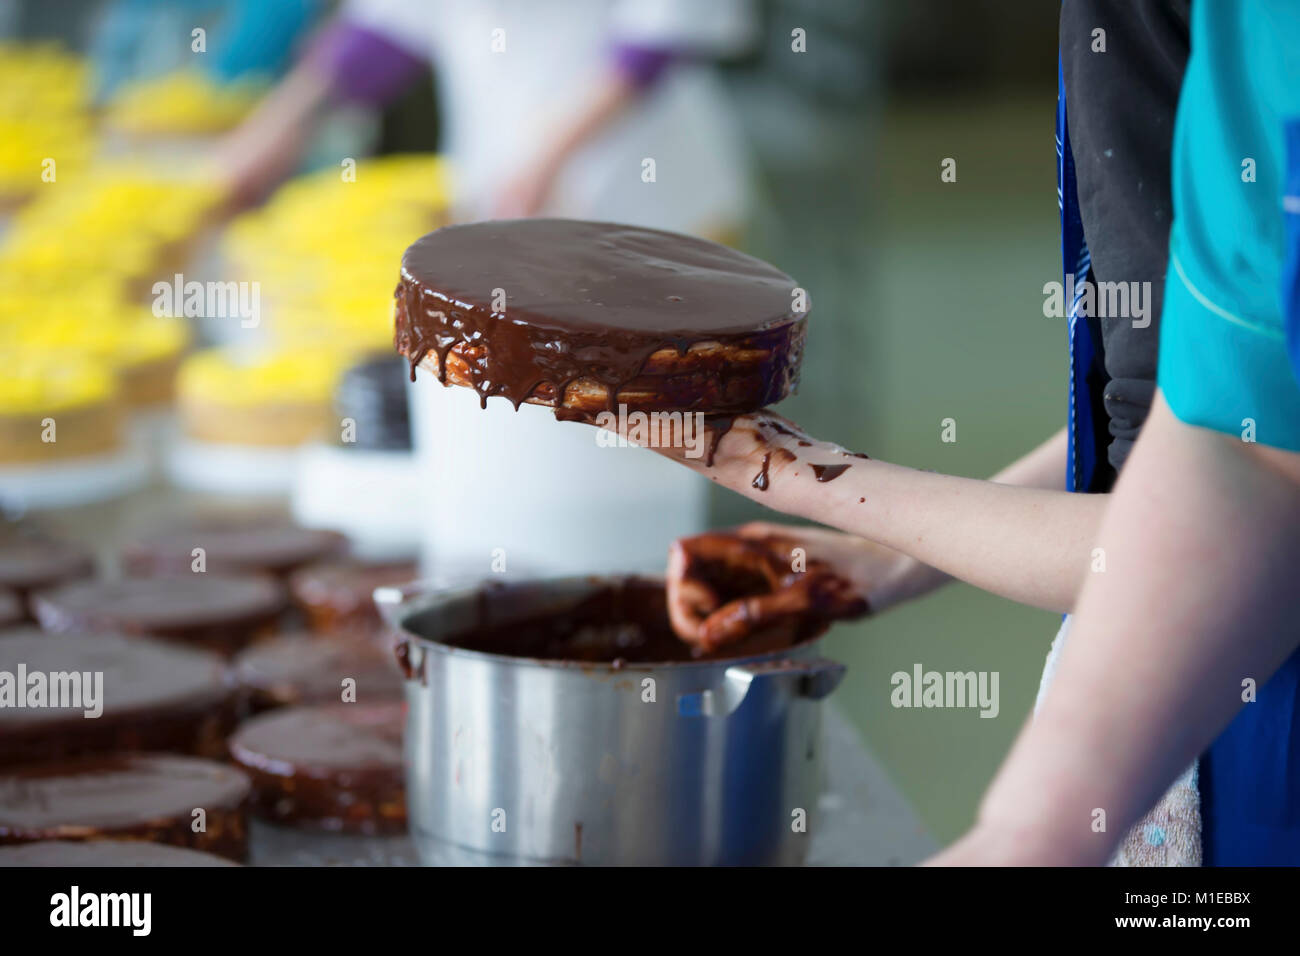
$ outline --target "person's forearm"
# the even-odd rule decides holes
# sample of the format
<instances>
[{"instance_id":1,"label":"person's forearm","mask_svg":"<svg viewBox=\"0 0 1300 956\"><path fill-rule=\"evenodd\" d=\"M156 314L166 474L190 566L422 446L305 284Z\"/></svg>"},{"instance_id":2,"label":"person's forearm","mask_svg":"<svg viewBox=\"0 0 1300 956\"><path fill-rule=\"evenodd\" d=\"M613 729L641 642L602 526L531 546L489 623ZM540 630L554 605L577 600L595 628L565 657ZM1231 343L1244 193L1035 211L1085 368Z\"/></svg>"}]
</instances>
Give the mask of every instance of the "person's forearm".
<instances>
[{"instance_id":1,"label":"person's forearm","mask_svg":"<svg viewBox=\"0 0 1300 956\"><path fill-rule=\"evenodd\" d=\"M852 456L839 447L798 433L795 425L762 413L737 422L719 441L714 463L688 459L676 449L661 449L722 484L776 510L796 515L863 537L909 556L917 563L891 583L890 604L938 586L944 573L1015 601L1056 611L1072 609L1084 576L1093 565L1093 542L1106 496L1072 494L1043 488L1064 472L1064 443L1059 435L989 482L936 474ZM848 469L829 481L818 481L814 465L849 465ZM756 480L757 462L764 460L765 481Z\"/></svg>"},{"instance_id":2,"label":"person's forearm","mask_svg":"<svg viewBox=\"0 0 1300 956\"><path fill-rule=\"evenodd\" d=\"M276 88L263 99L245 122L243 132L248 140L258 140L275 144L267 151L284 152L293 144L300 144L305 130L313 121L315 116L330 98L331 86L329 78L311 61L305 61L294 68Z\"/></svg>"},{"instance_id":3,"label":"person's forearm","mask_svg":"<svg viewBox=\"0 0 1300 956\"><path fill-rule=\"evenodd\" d=\"M993 476L992 481L1012 486L1063 491L1068 436L1066 430L1062 429L1047 440ZM887 580L880 581L877 586L882 595L882 606L889 606L929 594L952 580L953 575L905 553L904 560Z\"/></svg>"},{"instance_id":4,"label":"person's forearm","mask_svg":"<svg viewBox=\"0 0 1300 956\"><path fill-rule=\"evenodd\" d=\"M655 449L721 484L775 510L809 519L881 544L913 559L882 585L885 607L938 588L946 574L1008 599L1058 612L1072 610L1085 575L1105 561L1094 553L1093 543L1107 497L1050 490L1063 484L1066 444L1060 433L991 480L975 480L920 471L852 455L833 443L815 440L793 423L765 411L737 419L719 438L707 430L700 437L715 455L691 458L683 442L662 443ZM830 480L818 480L814 465L849 466Z\"/></svg>"},{"instance_id":5,"label":"person's forearm","mask_svg":"<svg viewBox=\"0 0 1300 956\"><path fill-rule=\"evenodd\" d=\"M990 480L1002 484L1056 491L1064 491L1067 462L1068 434L1064 427L1041 444L994 475Z\"/></svg>"},{"instance_id":6,"label":"person's forearm","mask_svg":"<svg viewBox=\"0 0 1300 956\"><path fill-rule=\"evenodd\" d=\"M1026 604L1060 612L1072 610L1083 578L1092 563L1095 534L1107 499L1103 496L1079 495L924 472L884 462L862 461L829 484L817 482L809 466L788 471L765 492L750 491L755 500L857 534L898 550L931 567L993 593Z\"/></svg>"},{"instance_id":7,"label":"person's forearm","mask_svg":"<svg viewBox=\"0 0 1300 956\"><path fill-rule=\"evenodd\" d=\"M297 168L317 116L330 97L330 80L310 61L303 61L258 105L250 116L226 138L216 154L216 173L226 182L232 207L237 208L259 201L281 180Z\"/></svg>"},{"instance_id":8,"label":"person's forearm","mask_svg":"<svg viewBox=\"0 0 1300 956\"><path fill-rule=\"evenodd\" d=\"M1300 458L1180 424L1158 399L1115 491L1099 537L1109 555L1109 571L1087 579L1070 642L1043 708L1025 729L983 803L976 835L965 846L1014 848L1000 862L1100 864L1108 858L1120 836L1241 708L1244 680L1262 686L1300 640L1295 624L1300 608L1294 577L1300 562ZM957 848L945 862L990 862ZM1105 812L1105 832L1094 832L1098 811Z\"/></svg>"}]
</instances>

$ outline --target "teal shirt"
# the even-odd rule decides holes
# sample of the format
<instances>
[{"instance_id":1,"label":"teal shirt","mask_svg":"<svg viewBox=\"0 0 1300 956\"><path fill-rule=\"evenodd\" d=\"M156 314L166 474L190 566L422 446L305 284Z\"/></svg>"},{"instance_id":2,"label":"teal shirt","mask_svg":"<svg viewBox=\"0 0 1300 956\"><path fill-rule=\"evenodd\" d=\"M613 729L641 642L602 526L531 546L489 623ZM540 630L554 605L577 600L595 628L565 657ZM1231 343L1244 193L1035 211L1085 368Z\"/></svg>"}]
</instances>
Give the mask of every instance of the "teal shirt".
<instances>
[{"instance_id":1,"label":"teal shirt","mask_svg":"<svg viewBox=\"0 0 1300 956\"><path fill-rule=\"evenodd\" d=\"M1300 287L1297 251L1300 242L1300 128L1300 3L1295 0L1198 0L1192 4L1192 43L1175 128L1172 177L1174 210L1157 382L1174 414L1184 422L1300 452L1300 367Z\"/></svg>"}]
</instances>

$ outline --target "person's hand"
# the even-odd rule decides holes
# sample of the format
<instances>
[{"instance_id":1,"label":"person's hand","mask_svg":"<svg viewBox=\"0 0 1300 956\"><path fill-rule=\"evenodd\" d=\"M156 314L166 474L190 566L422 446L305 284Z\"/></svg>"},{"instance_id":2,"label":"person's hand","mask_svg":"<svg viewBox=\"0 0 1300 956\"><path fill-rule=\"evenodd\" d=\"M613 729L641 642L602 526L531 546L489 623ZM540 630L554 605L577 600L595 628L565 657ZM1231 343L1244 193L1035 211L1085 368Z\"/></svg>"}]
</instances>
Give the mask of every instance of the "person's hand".
<instances>
[{"instance_id":1,"label":"person's hand","mask_svg":"<svg viewBox=\"0 0 1300 956\"><path fill-rule=\"evenodd\" d=\"M903 554L849 534L816 527L798 527L754 521L733 530L708 533L678 540L670 549L667 572L668 609L672 625L680 637L707 653L773 624L797 619L825 622L879 612L902 597L905 579L926 570Z\"/></svg>"},{"instance_id":2,"label":"person's hand","mask_svg":"<svg viewBox=\"0 0 1300 956\"><path fill-rule=\"evenodd\" d=\"M680 462L723 486L779 510L792 510L783 506L790 498L809 493L809 489L829 489L832 481L850 467L867 459L866 455L854 453L834 443L815 439L795 423L765 409L754 413L732 417L705 416L702 431L690 440L666 426L661 434L670 436L649 447L659 454Z\"/></svg>"},{"instance_id":3,"label":"person's hand","mask_svg":"<svg viewBox=\"0 0 1300 956\"><path fill-rule=\"evenodd\" d=\"M893 586L917 564L911 558L900 552L852 534L818 526L795 526L756 520L739 526L734 533L744 539L763 543L780 550L787 565L794 561L793 548L800 548L808 563L824 566L846 582L853 594L867 600L871 614L877 614L896 604L902 596Z\"/></svg>"}]
</instances>

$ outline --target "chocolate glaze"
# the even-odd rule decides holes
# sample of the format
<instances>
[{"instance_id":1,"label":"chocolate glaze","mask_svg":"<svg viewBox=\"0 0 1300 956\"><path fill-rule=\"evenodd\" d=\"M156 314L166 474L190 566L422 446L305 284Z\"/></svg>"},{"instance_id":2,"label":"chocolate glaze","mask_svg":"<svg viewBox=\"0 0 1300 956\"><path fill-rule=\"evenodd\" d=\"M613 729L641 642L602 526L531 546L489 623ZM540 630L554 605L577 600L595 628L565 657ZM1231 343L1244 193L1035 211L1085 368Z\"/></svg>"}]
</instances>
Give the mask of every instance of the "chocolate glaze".
<instances>
[{"instance_id":1,"label":"chocolate glaze","mask_svg":"<svg viewBox=\"0 0 1300 956\"><path fill-rule=\"evenodd\" d=\"M596 578L560 591L549 582L491 582L471 597L411 616L405 622L406 630L421 638L457 648L507 656L583 664L612 663L616 668L704 660L723 660L782 650L820 635L825 629L823 622L807 622L809 626L793 629L783 627L760 631L717 652L702 654L678 638L669 621L663 581L637 577Z\"/></svg>"},{"instance_id":2,"label":"chocolate glaze","mask_svg":"<svg viewBox=\"0 0 1300 956\"><path fill-rule=\"evenodd\" d=\"M710 434L710 442L705 461L706 467L713 467L716 452L721 439L732 429L737 415L710 414L705 417L705 425Z\"/></svg>"},{"instance_id":3,"label":"chocolate glaze","mask_svg":"<svg viewBox=\"0 0 1300 956\"><path fill-rule=\"evenodd\" d=\"M0 845L54 839L82 840L115 837L145 840L213 852L232 860L242 860L247 854L246 802L250 791L249 779L238 769L210 761L173 755L152 754L146 755L107 755L25 765L0 775ZM205 810L205 831L193 832L193 811L197 808Z\"/></svg>"},{"instance_id":4,"label":"chocolate glaze","mask_svg":"<svg viewBox=\"0 0 1300 956\"><path fill-rule=\"evenodd\" d=\"M237 719L237 700L227 681L223 661L214 654L145 639L106 634L53 635L26 628L0 639L0 670L17 675L22 664L28 674L68 671L103 673L102 715L88 720L82 708L0 708L0 767L107 751L166 751L224 758L224 740Z\"/></svg>"},{"instance_id":5,"label":"chocolate glaze","mask_svg":"<svg viewBox=\"0 0 1300 956\"><path fill-rule=\"evenodd\" d=\"M339 632L369 634L382 630L382 619L372 597L376 588L407 583L419 577L417 566L408 563L366 564L350 562L330 562L305 567L295 572L289 579L289 590L295 604L306 615L310 629L324 633Z\"/></svg>"},{"instance_id":6,"label":"chocolate glaze","mask_svg":"<svg viewBox=\"0 0 1300 956\"><path fill-rule=\"evenodd\" d=\"M356 681L356 703L364 704L400 698L402 694L402 679L391 655L376 644L357 636L329 636L302 634L288 634L255 644L241 653L234 663L235 678L249 693L256 709L288 704L317 704L342 702L342 679L351 678Z\"/></svg>"},{"instance_id":7,"label":"chocolate glaze","mask_svg":"<svg viewBox=\"0 0 1300 956\"><path fill-rule=\"evenodd\" d=\"M421 238L406 251L396 292L395 348L409 360L413 382L417 365L430 352L437 357L440 380L447 384L447 354L453 350L468 363L470 380L484 406L490 396L502 395L517 408L525 400L562 407L570 384L587 379L607 387L609 409L616 410L621 390L642 379L651 355L665 349L685 357L693 345L716 343L730 350L755 350L764 354L758 368L733 366L726 351L700 368L703 375L664 376L653 380L654 408L732 412L751 411L780 400L795 387L807 318L792 311L794 280L770 265L716 243L684 235L614 224L555 219L532 219L449 226ZM505 311L492 311L496 289L505 291Z\"/></svg>"},{"instance_id":8,"label":"chocolate glaze","mask_svg":"<svg viewBox=\"0 0 1300 956\"><path fill-rule=\"evenodd\" d=\"M33 595L32 608L43 629L56 632L112 630L134 635L152 635L162 639L199 645L229 655L272 629L285 603L282 589L270 579L251 576L224 575L207 572L165 577L79 582Z\"/></svg>"},{"instance_id":9,"label":"chocolate glaze","mask_svg":"<svg viewBox=\"0 0 1300 956\"><path fill-rule=\"evenodd\" d=\"M230 740L231 758L248 772L253 781L255 812L278 822L342 832L388 833L404 831L406 823L402 739L404 704L391 703L376 705L347 704L281 709L246 722Z\"/></svg>"},{"instance_id":10,"label":"chocolate glaze","mask_svg":"<svg viewBox=\"0 0 1300 956\"><path fill-rule=\"evenodd\" d=\"M842 464L835 464L823 465L813 464L811 467L814 473L816 480L820 482L829 482L840 476L850 468L850 465Z\"/></svg>"},{"instance_id":11,"label":"chocolate glaze","mask_svg":"<svg viewBox=\"0 0 1300 956\"><path fill-rule=\"evenodd\" d=\"M769 429L783 436L799 439L802 433L794 430L771 416L761 416L757 418L756 423L760 429Z\"/></svg>"},{"instance_id":12,"label":"chocolate glaze","mask_svg":"<svg viewBox=\"0 0 1300 956\"><path fill-rule=\"evenodd\" d=\"M198 524L194 527L173 529L141 539L123 548L120 557L126 572L137 575L180 574L192 573L195 547L205 551L206 572L260 573L286 574L310 562L322 560L343 550L345 539L334 531L306 528L281 522L254 522L246 519L242 521Z\"/></svg>"},{"instance_id":13,"label":"chocolate glaze","mask_svg":"<svg viewBox=\"0 0 1300 956\"><path fill-rule=\"evenodd\" d=\"M239 864L212 854L178 847L135 840L103 840L92 842L77 842L66 840L51 840L0 848L0 868L11 867L228 867Z\"/></svg>"}]
</instances>

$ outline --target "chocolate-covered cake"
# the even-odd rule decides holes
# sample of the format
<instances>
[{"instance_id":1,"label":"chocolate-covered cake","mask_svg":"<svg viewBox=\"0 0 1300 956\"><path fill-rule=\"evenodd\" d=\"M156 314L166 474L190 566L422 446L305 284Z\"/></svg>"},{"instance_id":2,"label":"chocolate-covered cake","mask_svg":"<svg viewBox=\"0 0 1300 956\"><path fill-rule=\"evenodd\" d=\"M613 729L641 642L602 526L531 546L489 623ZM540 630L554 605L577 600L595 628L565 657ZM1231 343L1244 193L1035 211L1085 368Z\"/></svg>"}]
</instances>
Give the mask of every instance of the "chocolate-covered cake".
<instances>
[{"instance_id":1,"label":"chocolate-covered cake","mask_svg":"<svg viewBox=\"0 0 1300 956\"><path fill-rule=\"evenodd\" d=\"M99 755L25 765L0 772L0 845L56 839L83 840L114 838L145 840L209 852L241 862L247 855L247 800L250 788L247 776L236 768L202 759L174 755L148 754L144 755Z\"/></svg>"},{"instance_id":2,"label":"chocolate-covered cake","mask_svg":"<svg viewBox=\"0 0 1300 956\"><path fill-rule=\"evenodd\" d=\"M365 704L401 698L403 682L392 653L359 636L288 634L258 643L242 652L234 663L235 677L256 709L293 704L343 703L344 680L352 679L353 703Z\"/></svg>"},{"instance_id":3,"label":"chocolate-covered cake","mask_svg":"<svg viewBox=\"0 0 1300 956\"><path fill-rule=\"evenodd\" d=\"M122 548L120 557L127 572L138 575L173 574L191 573L196 549L202 549L206 572L261 573L283 575L307 564L338 554L346 546L343 536L333 531L301 527L281 522L255 523L244 521L231 524L202 523L192 527L171 529L142 538Z\"/></svg>"},{"instance_id":4,"label":"chocolate-covered cake","mask_svg":"<svg viewBox=\"0 0 1300 956\"><path fill-rule=\"evenodd\" d=\"M266 577L227 575L206 572L164 577L78 582L33 595L31 608L43 629L59 632L116 631L131 635L148 635L175 642L199 646L229 656L254 640L272 632L285 603L282 587Z\"/></svg>"},{"instance_id":5,"label":"chocolate-covered cake","mask_svg":"<svg viewBox=\"0 0 1300 956\"><path fill-rule=\"evenodd\" d=\"M32 592L66 582L91 576L95 569L93 555L85 548L68 542L17 532L0 533L0 588L14 592L20 601L25 602Z\"/></svg>"},{"instance_id":6,"label":"chocolate-covered cake","mask_svg":"<svg viewBox=\"0 0 1300 956\"><path fill-rule=\"evenodd\" d=\"M0 638L0 767L98 752L127 751L167 751L219 758L225 757L225 739L237 720L237 696L227 679L223 661L214 654L146 639L107 634L53 634L26 628ZM72 690L77 696L72 706L54 706L66 703ZM61 681L63 695L53 685Z\"/></svg>"},{"instance_id":7,"label":"chocolate-covered cake","mask_svg":"<svg viewBox=\"0 0 1300 956\"><path fill-rule=\"evenodd\" d=\"M348 704L283 709L260 716L243 724L229 742L232 759L248 773L254 783L254 812L273 821L312 829L373 834L402 832L406 826L402 744L403 704L392 703L376 705Z\"/></svg>"},{"instance_id":8,"label":"chocolate-covered cake","mask_svg":"<svg viewBox=\"0 0 1300 956\"><path fill-rule=\"evenodd\" d=\"M377 588L408 583L418 578L418 568L412 563L363 564L354 562L329 562L302 568L290 577L288 586L293 602L304 614L312 630L324 633L374 634L382 629L382 620L373 599L373 593Z\"/></svg>"},{"instance_id":9,"label":"chocolate-covered cake","mask_svg":"<svg viewBox=\"0 0 1300 956\"><path fill-rule=\"evenodd\" d=\"M562 418L591 418L603 410L686 410L725 414L753 411L784 399L796 387L806 329L806 297L791 277L765 262L716 243L685 235L616 224L557 219L533 219L448 226L423 237L405 251L396 296L396 349L415 367L422 364L443 382L475 388L482 403L499 394L517 406L525 402L555 407Z\"/></svg>"}]
</instances>

